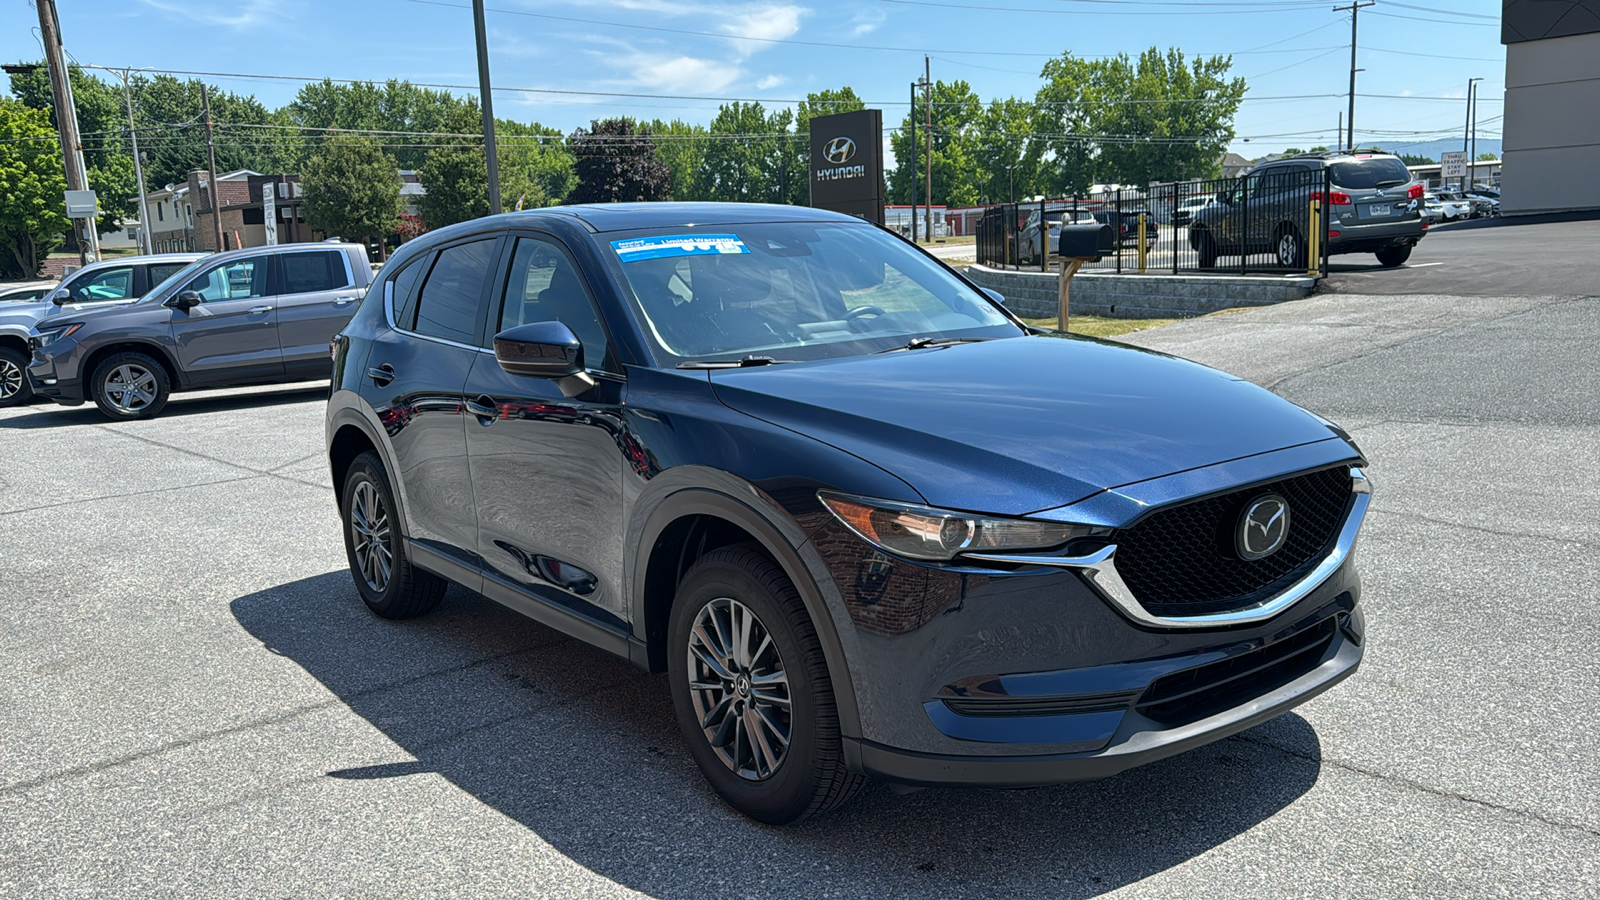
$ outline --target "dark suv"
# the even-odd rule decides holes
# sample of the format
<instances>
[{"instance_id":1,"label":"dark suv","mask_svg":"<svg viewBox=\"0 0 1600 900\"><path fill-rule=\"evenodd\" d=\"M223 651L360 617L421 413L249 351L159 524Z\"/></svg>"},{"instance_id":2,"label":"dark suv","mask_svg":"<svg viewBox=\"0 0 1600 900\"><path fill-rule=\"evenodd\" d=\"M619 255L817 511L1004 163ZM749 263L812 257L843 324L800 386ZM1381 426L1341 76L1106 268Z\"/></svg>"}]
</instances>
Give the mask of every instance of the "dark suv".
<instances>
[{"instance_id":1,"label":"dark suv","mask_svg":"<svg viewBox=\"0 0 1600 900\"><path fill-rule=\"evenodd\" d=\"M1195 212L1189 228L1189 242L1199 255L1200 268L1214 268L1219 256L1271 253L1283 268L1306 268L1311 199L1325 195L1327 254L1374 253L1385 268L1402 265L1427 231L1421 203L1424 189L1398 157L1380 152L1350 152L1332 151L1276 160L1254 167L1233 190L1219 194L1214 202Z\"/></svg>"},{"instance_id":2,"label":"dark suv","mask_svg":"<svg viewBox=\"0 0 1600 900\"><path fill-rule=\"evenodd\" d=\"M837 805L871 775L911 785L1025 786L1104 776L1215 740L1278 715L1349 676L1361 659L1364 628L1352 551L1370 497L1360 452L1338 427L1246 382L1183 360L1109 343L1033 333L977 288L891 232L849 216L797 207L705 203L563 207L484 218L432 232L400 249L336 344L326 443L356 591L376 615L399 619L429 612L452 581L667 678L686 748L716 791L734 807L765 822L786 823Z\"/></svg>"},{"instance_id":3,"label":"dark suv","mask_svg":"<svg viewBox=\"0 0 1600 900\"><path fill-rule=\"evenodd\" d=\"M363 246L326 242L240 249L207 256L174 273L136 301L115 306L67 310L37 322L30 334L32 358L28 373L34 392L64 405L81 404L87 396L112 419L143 419L158 415L172 391L321 379L329 374L329 341L350 319L373 276Z\"/></svg>"}]
</instances>

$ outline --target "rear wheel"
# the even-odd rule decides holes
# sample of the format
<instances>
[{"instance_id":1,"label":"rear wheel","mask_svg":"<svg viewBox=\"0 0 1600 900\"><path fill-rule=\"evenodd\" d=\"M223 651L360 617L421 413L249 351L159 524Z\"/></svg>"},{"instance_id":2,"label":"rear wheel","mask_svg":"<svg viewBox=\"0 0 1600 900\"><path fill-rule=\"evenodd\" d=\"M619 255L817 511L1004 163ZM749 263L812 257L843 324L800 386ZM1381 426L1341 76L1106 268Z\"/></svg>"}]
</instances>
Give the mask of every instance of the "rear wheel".
<instances>
[{"instance_id":1,"label":"rear wheel","mask_svg":"<svg viewBox=\"0 0 1600 900\"><path fill-rule=\"evenodd\" d=\"M814 627L795 588L781 570L753 543L713 550L693 565L680 584L670 617L668 655L669 681L680 728L694 760L717 794L739 812L768 824L787 824L828 811L849 799L866 779L845 769L831 680Z\"/></svg>"},{"instance_id":2,"label":"rear wheel","mask_svg":"<svg viewBox=\"0 0 1600 900\"><path fill-rule=\"evenodd\" d=\"M1407 261L1412 251L1412 247L1407 245L1383 249L1376 252L1376 257L1382 266L1391 268L1399 266Z\"/></svg>"},{"instance_id":3,"label":"rear wheel","mask_svg":"<svg viewBox=\"0 0 1600 900\"><path fill-rule=\"evenodd\" d=\"M115 420L151 419L162 411L170 395L170 381L164 367L148 354L130 351L113 354L99 364L92 375L89 388L91 395L102 413Z\"/></svg>"},{"instance_id":4,"label":"rear wheel","mask_svg":"<svg viewBox=\"0 0 1600 900\"><path fill-rule=\"evenodd\" d=\"M7 347L0 347L0 408L27 404L33 398L33 392L26 373L28 358L18 351Z\"/></svg>"},{"instance_id":5,"label":"rear wheel","mask_svg":"<svg viewBox=\"0 0 1600 900\"><path fill-rule=\"evenodd\" d=\"M1297 269L1304 268L1305 251L1304 240L1294 226L1285 225L1280 227L1275 238L1275 249L1278 266L1287 269Z\"/></svg>"},{"instance_id":6,"label":"rear wheel","mask_svg":"<svg viewBox=\"0 0 1600 900\"><path fill-rule=\"evenodd\" d=\"M1198 263L1200 268L1205 269L1215 268L1218 256L1218 249L1214 240L1208 233L1202 232L1195 239L1194 244L1198 254Z\"/></svg>"},{"instance_id":7,"label":"rear wheel","mask_svg":"<svg viewBox=\"0 0 1600 900\"><path fill-rule=\"evenodd\" d=\"M381 617L395 619L416 617L431 611L441 599L448 585L444 579L414 567L408 558L398 524L393 496L381 460L369 450L357 457L348 470L341 493L341 507L349 567L359 593L370 610Z\"/></svg>"}]
</instances>

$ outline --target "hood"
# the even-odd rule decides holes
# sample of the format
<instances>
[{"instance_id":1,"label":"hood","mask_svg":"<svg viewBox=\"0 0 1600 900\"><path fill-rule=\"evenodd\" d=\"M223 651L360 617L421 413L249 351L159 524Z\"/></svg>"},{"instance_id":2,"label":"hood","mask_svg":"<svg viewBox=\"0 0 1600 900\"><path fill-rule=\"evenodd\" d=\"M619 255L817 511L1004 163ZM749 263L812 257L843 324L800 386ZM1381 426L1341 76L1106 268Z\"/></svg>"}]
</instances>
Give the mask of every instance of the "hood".
<instances>
[{"instance_id":1,"label":"hood","mask_svg":"<svg viewBox=\"0 0 1600 900\"><path fill-rule=\"evenodd\" d=\"M83 321L86 316L93 316L108 312L126 309L139 303L143 298L138 297L90 303L75 303L58 306L48 302L43 304L43 311L36 316L34 328L48 328L57 322L74 321Z\"/></svg>"},{"instance_id":2,"label":"hood","mask_svg":"<svg viewBox=\"0 0 1600 900\"><path fill-rule=\"evenodd\" d=\"M910 483L931 506L1016 516L1072 503L1098 492L1178 472L1335 437L1329 426L1311 414L1253 384L1207 367L1150 351L1086 339L1031 336L936 348L754 368L713 370L710 377L719 399L732 409L819 439L881 467Z\"/></svg>"}]
</instances>

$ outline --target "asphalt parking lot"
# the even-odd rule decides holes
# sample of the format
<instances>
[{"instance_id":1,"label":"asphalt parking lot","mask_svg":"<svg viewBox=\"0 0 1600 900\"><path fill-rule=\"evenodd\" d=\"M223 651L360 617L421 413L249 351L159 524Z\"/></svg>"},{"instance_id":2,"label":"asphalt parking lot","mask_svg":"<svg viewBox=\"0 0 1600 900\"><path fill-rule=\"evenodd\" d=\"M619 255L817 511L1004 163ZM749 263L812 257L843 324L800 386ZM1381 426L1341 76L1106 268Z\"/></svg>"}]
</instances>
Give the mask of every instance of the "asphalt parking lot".
<instances>
[{"instance_id":1,"label":"asphalt parking lot","mask_svg":"<svg viewBox=\"0 0 1600 900\"><path fill-rule=\"evenodd\" d=\"M1377 494L1360 550L1370 639L1365 666L1351 680L1294 712L1237 737L1109 780L1020 792L928 791L902 796L875 785L837 815L792 830L760 827L723 808L702 782L677 737L663 681L455 588L431 617L395 624L368 615L349 581L322 452L322 387L179 396L158 421L113 425L91 407L0 410L0 896L330 896L992 897L1595 896L1600 893L1600 659L1593 642L1600 616L1600 374L1600 299L1575 296L1343 293L1176 324L1129 340L1226 368L1346 424L1370 457Z\"/></svg>"}]
</instances>

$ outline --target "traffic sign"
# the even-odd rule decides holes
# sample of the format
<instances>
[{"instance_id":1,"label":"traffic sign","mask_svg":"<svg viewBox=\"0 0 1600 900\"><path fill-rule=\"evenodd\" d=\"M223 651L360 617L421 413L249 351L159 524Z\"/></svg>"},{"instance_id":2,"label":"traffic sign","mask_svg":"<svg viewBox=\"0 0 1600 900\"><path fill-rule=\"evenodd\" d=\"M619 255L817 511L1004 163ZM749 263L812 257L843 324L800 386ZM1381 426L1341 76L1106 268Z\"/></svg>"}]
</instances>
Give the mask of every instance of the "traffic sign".
<instances>
[{"instance_id":1,"label":"traffic sign","mask_svg":"<svg viewBox=\"0 0 1600 900\"><path fill-rule=\"evenodd\" d=\"M1442 153L1441 158L1442 168L1441 177L1445 179L1465 177L1467 173L1468 153L1464 151L1450 151Z\"/></svg>"}]
</instances>

